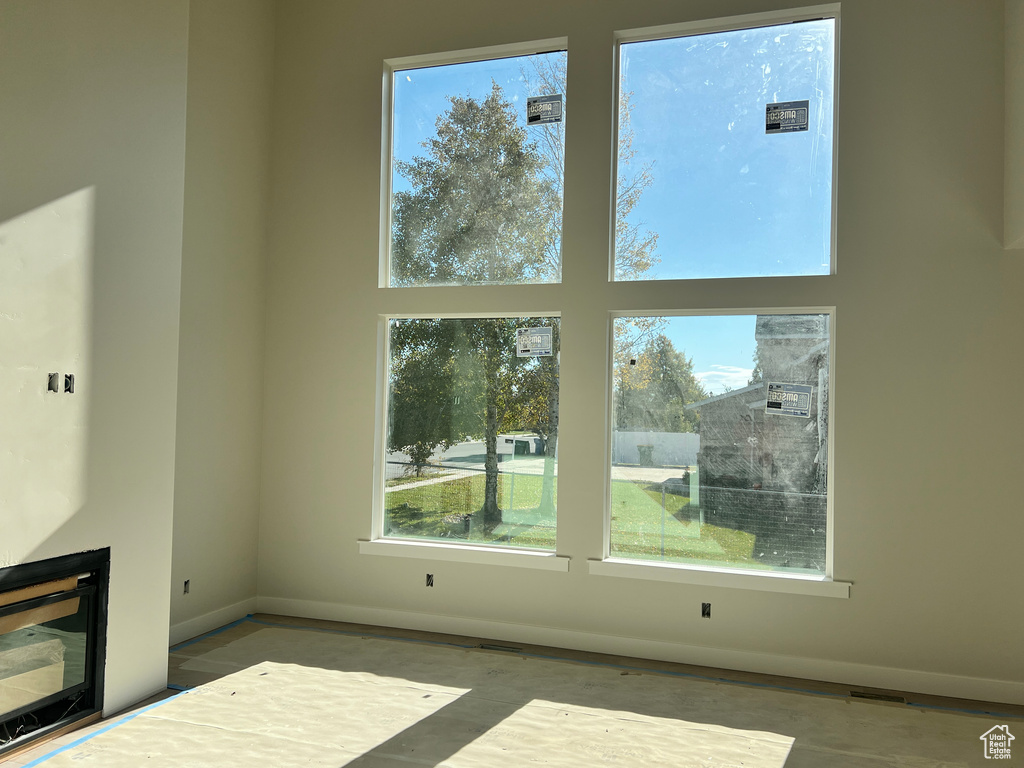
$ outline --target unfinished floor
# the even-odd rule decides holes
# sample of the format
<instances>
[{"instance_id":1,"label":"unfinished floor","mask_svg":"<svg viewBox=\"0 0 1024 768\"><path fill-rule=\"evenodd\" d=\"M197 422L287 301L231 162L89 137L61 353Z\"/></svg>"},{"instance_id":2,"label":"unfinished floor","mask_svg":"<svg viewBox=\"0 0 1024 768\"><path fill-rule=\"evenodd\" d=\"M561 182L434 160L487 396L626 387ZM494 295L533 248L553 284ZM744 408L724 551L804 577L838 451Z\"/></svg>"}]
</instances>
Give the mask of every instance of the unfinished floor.
<instances>
[{"instance_id":1,"label":"unfinished floor","mask_svg":"<svg viewBox=\"0 0 1024 768\"><path fill-rule=\"evenodd\" d=\"M580 768L594 766L703 766L757 768L971 766L985 763L983 735L998 724L1024 732L1024 708L915 696L907 703L859 698L848 687L529 646L506 647L485 640L257 614L172 649L169 658L170 690L129 712L10 758L3 767L85 768L287 766L482 766L543 764ZM892 692L856 691L861 694L901 698Z\"/></svg>"}]
</instances>

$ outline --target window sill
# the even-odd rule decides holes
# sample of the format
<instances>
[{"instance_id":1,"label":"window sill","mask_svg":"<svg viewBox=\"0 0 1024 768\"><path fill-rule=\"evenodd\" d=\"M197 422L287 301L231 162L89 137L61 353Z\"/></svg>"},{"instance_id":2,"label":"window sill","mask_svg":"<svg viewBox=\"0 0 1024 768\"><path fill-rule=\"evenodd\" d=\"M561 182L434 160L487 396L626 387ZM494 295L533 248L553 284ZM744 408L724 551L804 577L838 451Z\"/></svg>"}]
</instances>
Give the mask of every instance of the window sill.
<instances>
[{"instance_id":1,"label":"window sill","mask_svg":"<svg viewBox=\"0 0 1024 768\"><path fill-rule=\"evenodd\" d=\"M568 572L571 558L547 551L527 550L486 546L444 544L440 542L391 539L359 540L359 554L381 555L441 561L516 567L562 572Z\"/></svg>"},{"instance_id":2,"label":"window sill","mask_svg":"<svg viewBox=\"0 0 1024 768\"><path fill-rule=\"evenodd\" d=\"M768 572L752 572L736 570L715 570L673 563L633 561L610 558L603 560L592 560L588 562L590 575L594 575L662 581L702 586L721 587L837 598L850 598L851 583L834 581L824 577L806 576Z\"/></svg>"}]
</instances>

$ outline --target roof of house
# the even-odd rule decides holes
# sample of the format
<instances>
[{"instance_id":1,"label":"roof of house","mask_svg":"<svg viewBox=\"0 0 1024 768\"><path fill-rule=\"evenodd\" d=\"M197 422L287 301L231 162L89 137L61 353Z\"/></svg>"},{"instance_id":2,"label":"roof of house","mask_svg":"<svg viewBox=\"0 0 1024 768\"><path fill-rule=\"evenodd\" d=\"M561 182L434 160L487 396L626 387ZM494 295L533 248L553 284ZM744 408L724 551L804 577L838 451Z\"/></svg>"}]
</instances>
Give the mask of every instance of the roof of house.
<instances>
[{"instance_id":1,"label":"roof of house","mask_svg":"<svg viewBox=\"0 0 1024 768\"><path fill-rule=\"evenodd\" d=\"M708 404L737 396L742 394L754 392L763 388L763 382L758 382L740 389L728 391L728 392L685 405L685 409L690 410L698 408Z\"/></svg>"}]
</instances>

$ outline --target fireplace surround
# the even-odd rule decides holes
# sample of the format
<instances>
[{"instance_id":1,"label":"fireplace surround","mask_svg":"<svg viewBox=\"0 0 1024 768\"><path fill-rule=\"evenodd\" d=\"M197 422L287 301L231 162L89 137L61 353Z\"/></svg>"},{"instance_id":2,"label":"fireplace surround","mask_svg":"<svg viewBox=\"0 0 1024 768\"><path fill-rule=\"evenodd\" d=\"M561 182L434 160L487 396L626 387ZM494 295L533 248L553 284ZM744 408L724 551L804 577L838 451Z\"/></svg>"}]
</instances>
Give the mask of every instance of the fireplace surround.
<instances>
[{"instance_id":1,"label":"fireplace surround","mask_svg":"<svg viewBox=\"0 0 1024 768\"><path fill-rule=\"evenodd\" d=\"M96 717L102 709L110 554L109 547L0 569L0 758L88 718Z\"/></svg>"}]
</instances>

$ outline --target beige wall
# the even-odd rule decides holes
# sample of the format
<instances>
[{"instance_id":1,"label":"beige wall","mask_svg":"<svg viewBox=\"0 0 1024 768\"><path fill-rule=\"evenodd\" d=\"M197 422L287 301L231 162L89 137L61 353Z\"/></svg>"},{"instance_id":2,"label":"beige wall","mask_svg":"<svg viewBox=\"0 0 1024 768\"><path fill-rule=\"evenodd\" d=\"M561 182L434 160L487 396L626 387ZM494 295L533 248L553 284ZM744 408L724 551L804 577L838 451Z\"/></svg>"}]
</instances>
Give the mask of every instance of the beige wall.
<instances>
[{"instance_id":1,"label":"beige wall","mask_svg":"<svg viewBox=\"0 0 1024 768\"><path fill-rule=\"evenodd\" d=\"M1003 2L847 0L842 5L838 193L838 274L828 277L638 285L607 285L613 30L786 7L767 0L588 2L521 1L498 19L493 3L393 1L385 14L377 2L307 0L278 5L263 479L258 592L262 608L553 642L913 688L1024 700L1024 661L1017 651L1024 615L1010 608L1024 591L1017 553L1024 530L1016 484L1024 403L1019 338L1024 319L1021 260L1003 249ZM851 600L706 588L590 576L585 561L602 556L603 487L597 482L605 456L606 368L607 310L823 306L836 306L835 417L835 577L854 582ZM563 312L558 553L573 557L569 574L359 555L356 540L370 535L379 314L438 310L554 310ZM564 240L564 285L531 289L479 288L389 291L377 288L381 72L383 59L565 35L569 38L569 115ZM715 619L698 619L701 600L714 601ZM435 574L435 589L421 586L427 570Z\"/></svg>"},{"instance_id":2,"label":"beige wall","mask_svg":"<svg viewBox=\"0 0 1024 768\"><path fill-rule=\"evenodd\" d=\"M105 711L111 712L165 685L173 480L186 93L187 1L177 0L4 0L0 5L0 295L0 557L6 565L110 545L112 553ZM47 372L77 373L75 395L46 395Z\"/></svg>"},{"instance_id":3,"label":"beige wall","mask_svg":"<svg viewBox=\"0 0 1024 768\"><path fill-rule=\"evenodd\" d=\"M1024 248L1024 0L1005 0L1005 99L1005 147L1006 159L1004 183L1005 187L1005 244L1007 248Z\"/></svg>"},{"instance_id":4,"label":"beige wall","mask_svg":"<svg viewBox=\"0 0 1024 768\"><path fill-rule=\"evenodd\" d=\"M1017 67L1003 49L1004 2L849 0L843 3L840 79L838 274L832 277L639 285L607 285L612 30L780 8L771 0L520 3L497 22L493 4L445 0L432 3L317 0L203 2L179 0L0 0L0 497L0 565L109 545L113 551L107 711L163 686L169 611L179 638L245 613L257 595L263 608L921 689L1024 701L1024 663L1015 651L1024 619L1013 607L1024 589L1017 553L1024 529L1016 487L1024 400L1019 394L1022 263L1002 247L1015 208L1003 204L1016 167L1005 163L1004 77ZM855 583L849 601L589 576L585 561L602 553L604 430L607 309L642 310L835 305L835 576ZM562 312L559 552L573 558L569 574L358 555L356 540L370 537L378 314L437 310ZM560 36L570 38L570 79L563 285L523 290L497 288L389 291L377 288L380 91L383 58ZM44 394L48 371L77 373L76 396ZM714 601L714 620L698 620L701 600ZM428 567L437 586L421 586Z\"/></svg>"},{"instance_id":5,"label":"beige wall","mask_svg":"<svg viewBox=\"0 0 1024 768\"><path fill-rule=\"evenodd\" d=\"M273 3L269 0L192 1L189 28L188 79L181 337L179 349L178 402L171 607L172 643L232 620L254 608L259 501L266 259L265 254L269 160L269 119L273 56ZM190 580L190 594L183 595L184 580Z\"/></svg>"}]
</instances>

